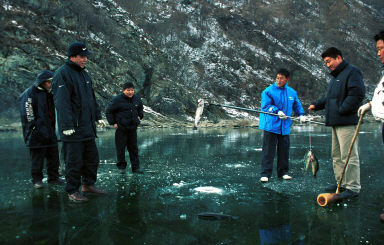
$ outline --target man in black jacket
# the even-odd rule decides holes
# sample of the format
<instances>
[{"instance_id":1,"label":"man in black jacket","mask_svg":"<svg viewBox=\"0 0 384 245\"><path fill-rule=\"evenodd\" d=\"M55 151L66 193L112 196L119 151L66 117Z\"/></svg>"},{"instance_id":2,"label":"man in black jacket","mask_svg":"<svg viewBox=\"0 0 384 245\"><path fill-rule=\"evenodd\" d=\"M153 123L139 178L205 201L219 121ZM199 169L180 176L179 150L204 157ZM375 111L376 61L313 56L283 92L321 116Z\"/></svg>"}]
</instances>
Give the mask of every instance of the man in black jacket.
<instances>
[{"instance_id":1,"label":"man in black jacket","mask_svg":"<svg viewBox=\"0 0 384 245\"><path fill-rule=\"evenodd\" d=\"M64 180L60 179L58 171L60 163L59 158L57 138L55 132L55 112L53 98L52 94L50 92L51 84L53 76L53 72L45 70L39 73L34 84L22 93L20 97L20 112L24 139L26 146L29 147L32 164L31 168L32 180L34 187L38 189L43 187L43 174L44 158L47 162L48 183L64 183Z\"/></svg>"},{"instance_id":2,"label":"man in black jacket","mask_svg":"<svg viewBox=\"0 0 384 245\"><path fill-rule=\"evenodd\" d=\"M83 202L89 200L78 191L82 183L82 192L90 192L98 194L106 193L95 187L99 162L98 150L95 142L96 134L96 121L99 124L105 124L101 117L100 110L96 100L91 79L85 69L85 65L90 53L85 44L78 42L74 42L69 46L68 53L68 59L65 64L58 69L54 75L52 87L57 114L58 125L58 129L60 137L63 142L63 148L64 158L66 165L66 177L67 183L65 189L67 191L69 199L76 202Z\"/></svg>"},{"instance_id":3,"label":"man in black jacket","mask_svg":"<svg viewBox=\"0 0 384 245\"><path fill-rule=\"evenodd\" d=\"M128 149L131 165L132 173L143 173L140 167L137 142L137 133L136 131L141 119L143 118L143 105L140 97L134 94L134 85L130 82L124 84L122 94L115 96L109 105L106 111L106 116L109 124L113 125L116 130L115 135L115 140L117 159L117 167L120 169L125 170L127 165L125 158L125 149Z\"/></svg>"},{"instance_id":4,"label":"man in black jacket","mask_svg":"<svg viewBox=\"0 0 384 245\"><path fill-rule=\"evenodd\" d=\"M357 112L365 95L365 88L361 71L357 68L344 61L342 55L341 51L336 48L332 47L325 51L322 55L323 60L331 72L332 77L327 90L327 95L309 106L308 110L320 110L325 109L326 113L326 126L332 126L332 150L333 166L336 182L337 183L325 189L328 192L335 192L343 170L346 158L358 121ZM356 139L341 185L341 189L340 198L350 198L358 196L361 188L360 181L360 165L358 153L358 141Z\"/></svg>"}]
</instances>

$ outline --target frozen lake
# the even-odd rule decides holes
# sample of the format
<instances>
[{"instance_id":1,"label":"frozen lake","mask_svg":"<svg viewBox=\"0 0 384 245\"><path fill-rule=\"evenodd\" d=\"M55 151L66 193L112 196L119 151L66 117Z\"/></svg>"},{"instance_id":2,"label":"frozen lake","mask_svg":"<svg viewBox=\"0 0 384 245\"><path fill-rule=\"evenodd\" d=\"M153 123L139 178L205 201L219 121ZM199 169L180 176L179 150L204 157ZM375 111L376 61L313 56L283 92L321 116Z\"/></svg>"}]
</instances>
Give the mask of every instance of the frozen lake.
<instances>
[{"instance_id":1,"label":"frozen lake","mask_svg":"<svg viewBox=\"0 0 384 245\"><path fill-rule=\"evenodd\" d=\"M320 126L294 126L291 136L290 165L291 181L284 181L276 178L276 168L270 182L263 184L259 182L262 141L262 131L255 128L239 129L200 129L196 131L189 129L139 129L138 134L140 159L146 174L133 176L130 172L120 173L115 166L114 130L99 132L98 144L101 161L97 185L110 193L105 196L89 196L90 202L82 204L70 203L62 186L48 186L37 191L31 185L29 154L22 141L21 132L0 133L0 181L1 185L0 220L0 244L349 244L384 244L384 226L379 219L379 214L384 212L383 194L384 148L381 139L381 125L375 124L363 124L359 136L362 192L359 197L342 203L320 208L316 202L317 195L324 192L324 188L334 182L330 153L331 143L331 129ZM313 150L320 163L317 180L303 170L303 158L309 147L309 132L312 137ZM239 216L237 220L201 220L197 215L203 212L213 212Z\"/></svg>"}]
</instances>

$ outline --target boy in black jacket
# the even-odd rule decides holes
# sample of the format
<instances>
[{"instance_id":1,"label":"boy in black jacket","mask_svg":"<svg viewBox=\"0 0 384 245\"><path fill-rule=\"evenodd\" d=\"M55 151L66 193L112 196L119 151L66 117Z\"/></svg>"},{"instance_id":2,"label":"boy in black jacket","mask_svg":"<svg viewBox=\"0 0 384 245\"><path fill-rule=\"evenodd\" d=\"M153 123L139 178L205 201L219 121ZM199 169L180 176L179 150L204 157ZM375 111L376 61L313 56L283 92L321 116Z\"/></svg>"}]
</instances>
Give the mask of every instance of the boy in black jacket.
<instances>
[{"instance_id":1,"label":"boy in black jacket","mask_svg":"<svg viewBox=\"0 0 384 245\"><path fill-rule=\"evenodd\" d=\"M42 188L42 186L44 159L47 159L47 165L48 183L64 183L64 180L59 178L59 157L57 139L55 132L55 113L53 97L50 91L53 74L51 71L44 70L38 74L37 78L34 84L22 93L20 97L20 111L24 140L26 145L29 149L32 163L31 168L32 181L35 188Z\"/></svg>"},{"instance_id":2,"label":"boy in black jacket","mask_svg":"<svg viewBox=\"0 0 384 245\"><path fill-rule=\"evenodd\" d=\"M115 96L109 105L106 111L106 116L109 124L113 126L116 130L115 135L115 140L117 159L117 168L124 170L126 169L127 163L125 160L125 149L128 149L131 166L133 173L143 173L140 167L137 142L137 133L136 131L141 119L143 118L143 105L140 97L134 94L134 85L130 82L124 84L122 94Z\"/></svg>"}]
</instances>

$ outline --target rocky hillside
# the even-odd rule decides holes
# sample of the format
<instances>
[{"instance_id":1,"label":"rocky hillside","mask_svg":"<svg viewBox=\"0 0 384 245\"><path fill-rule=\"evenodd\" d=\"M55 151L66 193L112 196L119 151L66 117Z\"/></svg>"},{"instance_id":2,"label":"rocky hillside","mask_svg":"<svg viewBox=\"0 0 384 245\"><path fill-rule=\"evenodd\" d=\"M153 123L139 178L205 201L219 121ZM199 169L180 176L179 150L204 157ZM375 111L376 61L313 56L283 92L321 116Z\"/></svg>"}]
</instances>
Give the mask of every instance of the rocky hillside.
<instances>
[{"instance_id":1,"label":"rocky hillside","mask_svg":"<svg viewBox=\"0 0 384 245\"><path fill-rule=\"evenodd\" d=\"M68 44L74 41L84 41L93 53L87 67L96 85L95 89L101 105L104 109L111 97L119 92L122 84L129 80L134 82L145 103L148 116L152 120L168 118L179 121L187 121L193 118L198 98L204 98L213 102L253 108L259 107L261 91L274 81L276 68L285 67L292 71L290 86L296 89L305 105L324 92L328 81L327 71L320 57L321 52L330 46L340 47L345 59L361 68L370 94L379 76L379 65L372 36L380 30L384 30L384 4L382 0L361 1L357 0L270 0L151 0L93 0L1 0L0 15L0 38L2 44L0 48L0 119L18 120L18 96L26 88L31 85L38 71L44 69L55 70L65 61ZM248 116L209 106L203 114L214 122L219 118Z\"/></svg>"}]
</instances>

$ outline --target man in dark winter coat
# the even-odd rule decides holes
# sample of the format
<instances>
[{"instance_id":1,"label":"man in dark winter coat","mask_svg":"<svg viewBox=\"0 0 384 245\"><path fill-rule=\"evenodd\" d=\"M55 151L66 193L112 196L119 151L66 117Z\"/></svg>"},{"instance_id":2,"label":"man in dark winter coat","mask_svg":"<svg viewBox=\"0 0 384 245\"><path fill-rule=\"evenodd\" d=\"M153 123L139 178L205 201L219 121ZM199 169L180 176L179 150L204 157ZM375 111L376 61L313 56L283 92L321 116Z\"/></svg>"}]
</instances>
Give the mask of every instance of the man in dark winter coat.
<instances>
[{"instance_id":1,"label":"man in dark winter coat","mask_svg":"<svg viewBox=\"0 0 384 245\"><path fill-rule=\"evenodd\" d=\"M332 150L333 166L336 182L337 183L325 189L328 192L335 192L337 188L337 184L341 178L341 174L345 164L345 160L359 119L357 115L357 112L365 95L365 88L361 71L357 68L344 61L342 55L341 51L336 48L332 47L325 51L322 55L323 60L331 72L332 77L327 90L327 95L309 106L308 110L320 110L325 109L326 113L326 126L332 126ZM350 198L358 196L361 188L360 181L360 165L358 153L358 140L356 139L341 185L341 189L340 198Z\"/></svg>"},{"instance_id":2,"label":"man in dark winter coat","mask_svg":"<svg viewBox=\"0 0 384 245\"><path fill-rule=\"evenodd\" d=\"M95 187L99 162L98 150L95 142L96 134L96 121L100 124L105 124L101 117L100 110L96 100L91 79L85 69L87 58L90 53L84 43L76 42L70 45L68 51L68 59L65 64L58 69L54 75L52 87L57 114L58 125L58 129L60 137L63 142L63 148L64 158L66 165L66 179L67 183L65 188L71 201L82 202L89 200L78 191L82 183L82 192L90 192L98 194L106 193Z\"/></svg>"},{"instance_id":3,"label":"man in dark winter coat","mask_svg":"<svg viewBox=\"0 0 384 245\"><path fill-rule=\"evenodd\" d=\"M44 159L46 159L47 165L48 183L64 183L64 180L60 179L58 171L60 163L59 162L59 158L57 138L55 132L55 112L53 98L52 94L50 92L51 84L53 76L53 72L45 70L38 74L37 78L34 84L22 93L20 97L20 110L23 133L25 144L29 148L32 164L31 171L33 184L35 188L43 188L43 173Z\"/></svg>"},{"instance_id":4,"label":"man in dark winter coat","mask_svg":"<svg viewBox=\"0 0 384 245\"><path fill-rule=\"evenodd\" d=\"M128 149L132 172L135 173L143 173L140 167L137 142L137 133L136 131L141 119L143 118L143 105L140 97L134 93L134 85L131 83L124 83L122 94L115 96L109 105L106 111L106 116L109 124L113 125L116 130L115 135L115 140L117 159L117 167L120 169L125 170L127 165L125 158L125 149Z\"/></svg>"}]
</instances>

